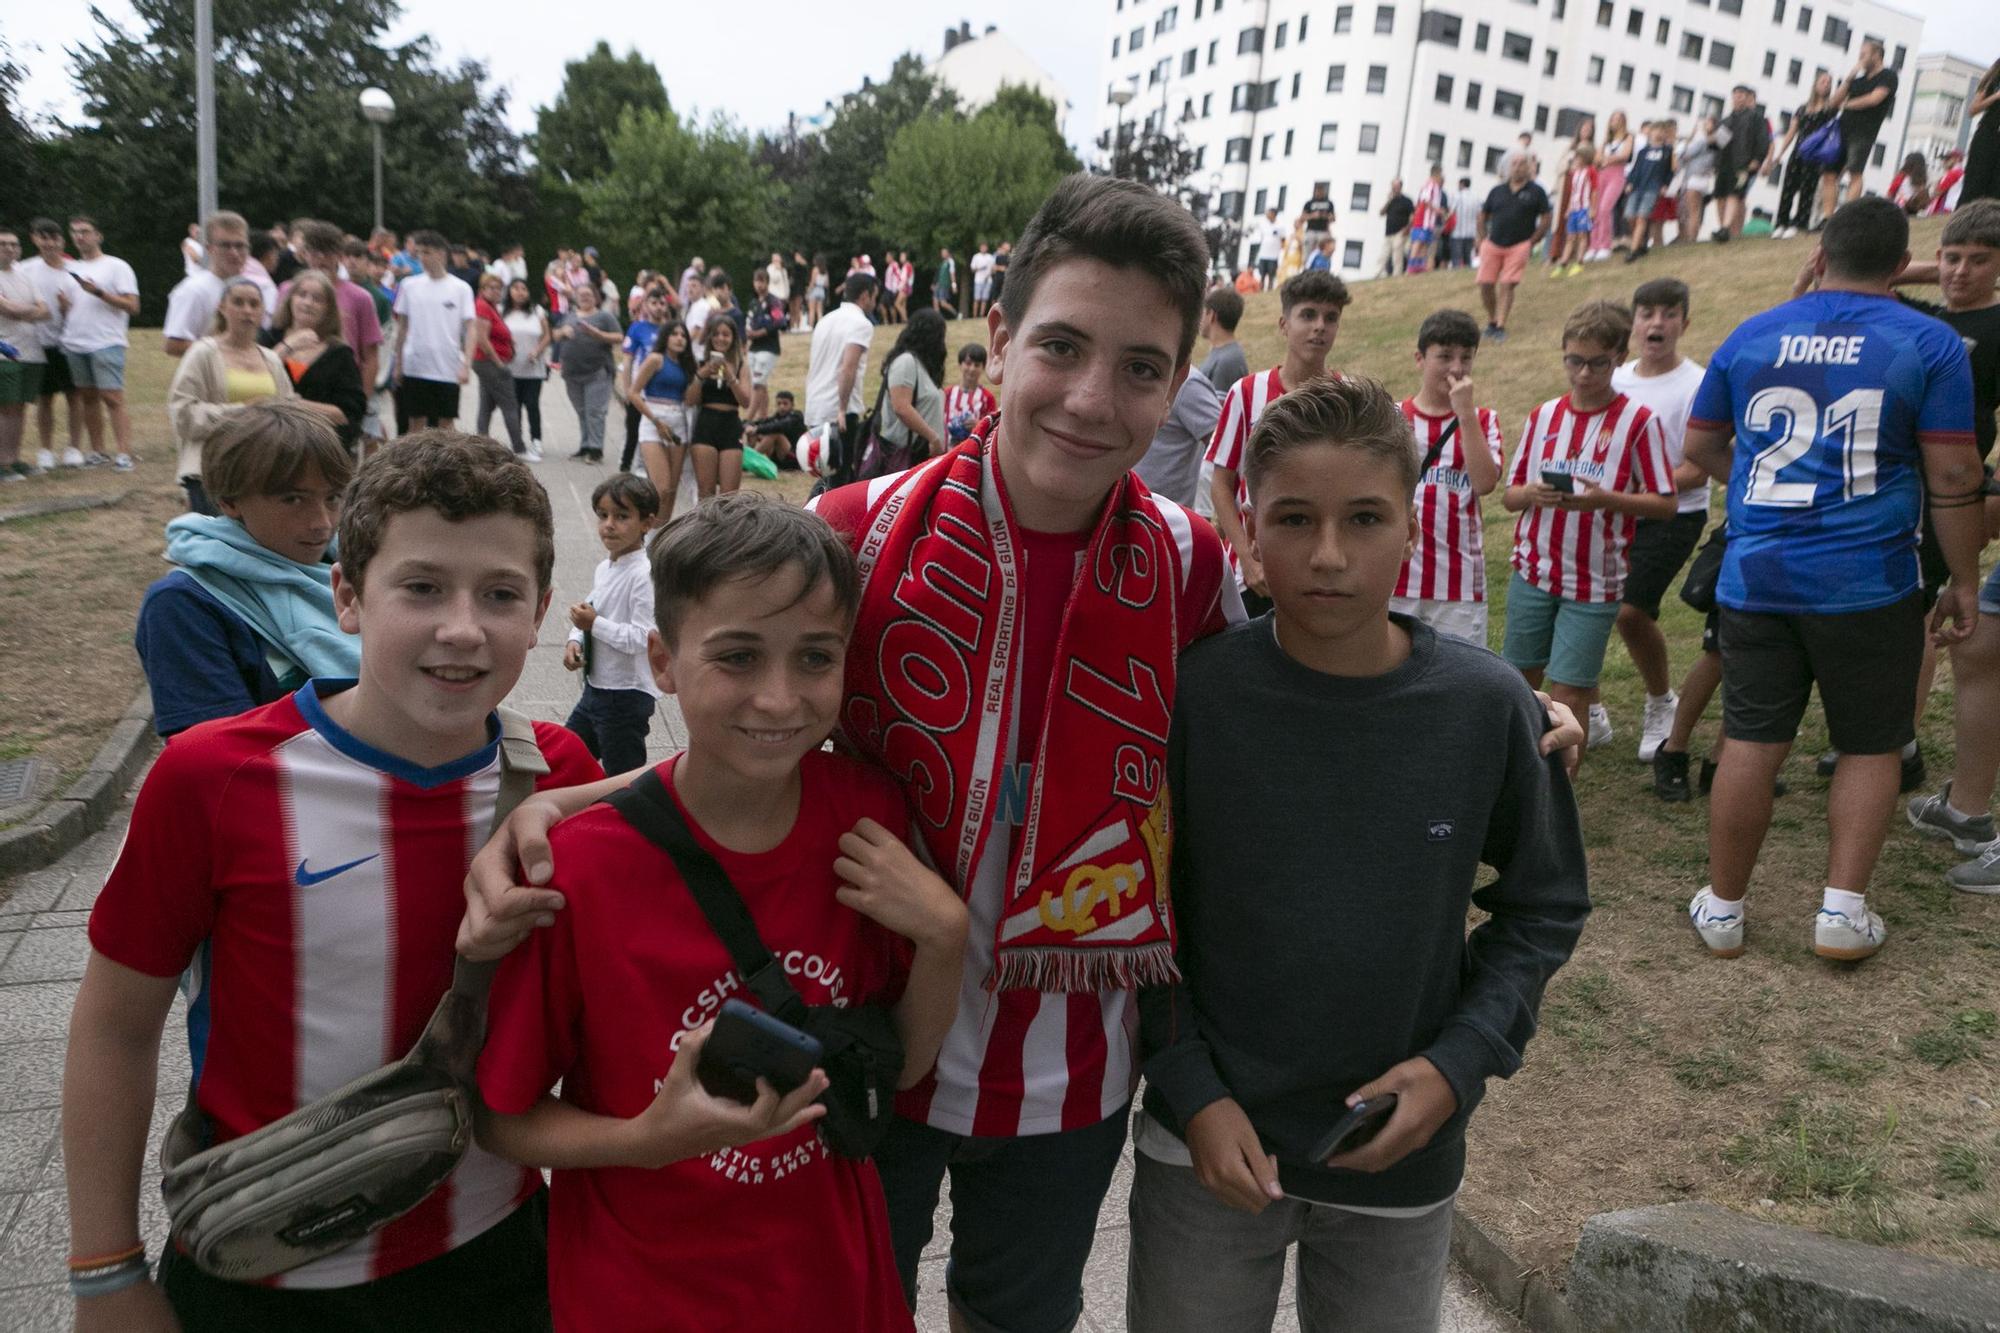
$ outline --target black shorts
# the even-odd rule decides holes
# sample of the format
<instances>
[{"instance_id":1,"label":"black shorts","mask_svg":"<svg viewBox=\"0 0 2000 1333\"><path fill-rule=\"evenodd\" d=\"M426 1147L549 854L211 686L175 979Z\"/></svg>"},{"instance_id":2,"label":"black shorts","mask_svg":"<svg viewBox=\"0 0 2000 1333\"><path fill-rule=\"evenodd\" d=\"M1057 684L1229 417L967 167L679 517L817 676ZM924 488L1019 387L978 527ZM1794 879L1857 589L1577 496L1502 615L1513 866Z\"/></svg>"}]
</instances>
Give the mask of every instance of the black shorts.
<instances>
[{"instance_id":1,"label":"black shorts","mask_svg":"<svg viewBox=\"0 0 2000 1333\"><path fill-rule=\"evenodd\" d=\"M1867 755L1899 752L1914 736L1913 701L1923 655L1925 619L1921 594L1914 592L1891 606L1844 614L1794 615L1748 612L1725 607L1720 610L1720 643L1723 661L1724 727L1729 739L1785 745L1794 740L1815 683L1819 690L1832 747L1844 753Z\"/></svg>"},{"instance_id":2,"label":"black shorts","mask_svg":"<svg viewBox=\"0 0 2000 1333\"><path fill-rule=\"evenodd\" d=\"M38 390L38 399L49 399L59 394L68 395L74 392L75 386L66 355L58 348L49 348Z\"/></svg>"},{"instance_id":3,"label":"black shorts","mask_svg":"<svg viewBox=\"0 0 2000 1333\"><path fill-rule=\"evenodd\" d=\"M1628 571L1621 601L1657 621L1662 600L1699 543L1708 523L1707 511L1682 512L1667 520L1639 520L1628 550Z\"/></svg>"},{"instance_id":4,"label":"black shorts","mask_svg":"<svg viewBox=\"0 0 2000 1333\"><path fill-rule=\"evenodd\" d=\"M405 377L399 391L399 402L402 412L407 418L437 421L455 420L459 414L461 385L454 381L449 382Z\"/></svg>"},{"instance_id":5,"label":"black shorts","mask_svg":"<svg viewBox=\"0 0 2000 1333\"><path fill-rule=\"evenodd\" d=\"M1259 272L1266 277L1275 275L1279 265L1278 258L1261 258L1257 261Z\"/></svg>"},{"instance_id":6,"label":"black shorts","mask_svg":"<svg viewBox=\"0 0 2000 1333\"><path fill-rule=\"evenodd\" d=\"M1846 174L1859 177L1867 169L1880 127L1876 131L1865 136L1850 132L1844 124L1842 128L1844 155L1844 160L1837 168L1829 169L1826 174Z\"/></svg>"},{"instance_id":7,"label":"black shorts","mask_svg":"<svg viewBox=\"0 0 2000 1333\"><path fill-rule=\"evenodd\" d=\"M696 445L705 445L721 451L741 448L742 430L742 414L703 407L697 412L689 443Z\"/></svg>"},{"instance_id":8,"label":"black shorts","mask_svg":"<svg viewBox=\"0 0 2000 1333\"><path fill-rule=\"evenodd\" d=\"M1732 164L1725 161L1718 163L1710 198L1719 199L1730 197L1747 192L1747 182L1743 181Z\"/></svg>"}]
</instances>

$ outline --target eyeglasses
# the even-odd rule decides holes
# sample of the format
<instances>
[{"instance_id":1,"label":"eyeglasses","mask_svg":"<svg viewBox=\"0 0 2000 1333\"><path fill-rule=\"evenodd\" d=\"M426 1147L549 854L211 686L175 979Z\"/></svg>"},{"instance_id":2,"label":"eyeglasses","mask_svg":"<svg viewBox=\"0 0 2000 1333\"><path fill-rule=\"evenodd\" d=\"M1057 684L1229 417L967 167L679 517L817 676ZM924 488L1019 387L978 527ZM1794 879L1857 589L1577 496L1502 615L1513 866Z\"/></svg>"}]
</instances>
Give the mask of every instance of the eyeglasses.
<instances>
[{"instance_id":1,"label":"eyeglasses","mask_svg":"<svg viewBox=\"0 0 2000 1333\"><path fill-rule=\"evenodd\" d=\"M211 249L238 251L246 251L250 248L246 240L225 240L212 240L209 244Z\"/></svg>"},{"instance_id":2,"label":"eyeglasses","mask_svg":"<svg viewBox=\"0 0 2000 1333\"><path fill-rule=\"evenodd\" d=\"M1567 353L1563 358L1564 367L1571 371L1588 370L1594 373L1603 373L1612 369L1616 363L1616 357L1604 357L1586 358Z\"/></svg>"}]
</instances>

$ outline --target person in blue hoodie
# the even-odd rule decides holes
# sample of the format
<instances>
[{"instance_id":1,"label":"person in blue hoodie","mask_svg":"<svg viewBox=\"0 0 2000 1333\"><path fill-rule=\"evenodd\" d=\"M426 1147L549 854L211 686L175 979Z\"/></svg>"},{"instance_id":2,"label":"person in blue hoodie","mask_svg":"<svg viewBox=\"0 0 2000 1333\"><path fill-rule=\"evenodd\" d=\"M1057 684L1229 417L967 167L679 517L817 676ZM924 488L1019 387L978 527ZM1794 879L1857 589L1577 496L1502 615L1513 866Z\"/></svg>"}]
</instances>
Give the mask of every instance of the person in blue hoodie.
<instances>
[{"instance_id":1,"label":"person in blue hoodie","mask_svg":"<svg viewBox=\"0 0 2000 1333\"><path fill-rule=\"evenodd\" d=\"M271 402L240 407L202 446L201 476L221 515L184 514L167 524L167 558L176 568L148 588L140 608L134 640L153 699L156 731L163 737L276 700L315 676L354 677L359 669L360 640L338 626L332 593L333 539L354 460L324 417L295 402Z\"/></svg>"}]
</instances>

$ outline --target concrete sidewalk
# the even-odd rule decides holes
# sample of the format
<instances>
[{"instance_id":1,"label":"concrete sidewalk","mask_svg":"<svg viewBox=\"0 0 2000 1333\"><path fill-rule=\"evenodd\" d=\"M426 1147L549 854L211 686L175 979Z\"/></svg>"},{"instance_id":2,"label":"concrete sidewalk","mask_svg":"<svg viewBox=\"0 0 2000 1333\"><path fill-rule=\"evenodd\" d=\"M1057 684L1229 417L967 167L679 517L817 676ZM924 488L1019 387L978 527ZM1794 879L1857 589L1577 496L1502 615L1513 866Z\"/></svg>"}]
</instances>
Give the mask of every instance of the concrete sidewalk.
<instances>
[{"instance_id":1,"label":"concrete sidewalk","mask_svg":"<svg viewBox=\"0 0 2000 1333\"><path fill-rule=\"evenodd\" d=\"M86 918L122 841L130 813L129 794L110 823L56 865L0 886L9 895L0 904L0 1331L67 1330L72 1308L62 1283L68 1242L58 1118L65 1032L87 953ZM510 702L534 718L562 721L574 704L579 682L561 663L569 605L588 596L593 569L602 556L588 504L590 490L608 471L567 460L576 438L574 419L560 393L544 397L547 461L538 470L551 498L557 527L555 589L551 611ZM1110 1333L1125 1328L1126 1201L1131 1173L1130 1148L1105 1203L1086 1279L1085 1330ZM177 1003L163 1046L152 1140L141 1201L146 1240L155 1254L165 1238L165 1220L154 1173L159 1135L182 1103L189 1074L182 1011ZM1454 1271L1440 1328L1447 1333L1499 1333L1519 1327L1494 1311L1475 1289ZM924 1261L917 1323L924 1333L946 1333L943 1291L949 1200L939 1209L937 1237ZM657 761L681 747L686 737L673 699L662 699L649 740L649 756ZM1297 1329L1289 1279L1276 1328ZM614 404L607 452L615 456L623 418Z\"/></svg>"}]
</instances>

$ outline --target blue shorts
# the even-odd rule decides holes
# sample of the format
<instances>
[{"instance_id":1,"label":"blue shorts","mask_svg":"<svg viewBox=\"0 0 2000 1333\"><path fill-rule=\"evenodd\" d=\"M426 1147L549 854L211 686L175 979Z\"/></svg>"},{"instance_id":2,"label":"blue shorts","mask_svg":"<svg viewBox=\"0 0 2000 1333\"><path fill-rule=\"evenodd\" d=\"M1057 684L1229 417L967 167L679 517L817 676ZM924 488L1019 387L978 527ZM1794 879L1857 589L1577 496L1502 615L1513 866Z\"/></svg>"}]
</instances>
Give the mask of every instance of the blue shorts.
<instances>
[{"instance_id":1,"label":"blue shorts","mask_svg":"<svg viewBox=\"0 0 2000 1333\"><path fill-rule=\"evenodd\" d=\"M1592 689L1598 685L1607 644L1619 611L1620 602L1585 603L1559 598L1529 583L1517 572L1509 579L1502 656L1522 672L1545 669L1546 680L1579 689Z\"/></svg>"},{"instance_id":2,"label":"blue shorts","mask_svg":"<svg viewBox=\"0 0 2000 1333\"><path fill-rule=\"evenodd\" d=\"M1422 227L1412 227L1409 238L1412 243L1421 244L1429 244L1435 237L1434 229Z\"/></svg>"},{"instance_id":3,"label":"blue shorts","mask_svg":"<svg viewBox=\"0 0 2000 1333\"><path fill-rule=\"evenodd\" d=\"M125 346L113 346L84 352L64 352L76 388L122 391L124 387L126 352Z\"/></svg>"},{"instance_id":4,"label":"blue shorts","mask_svg":"<svg viewBox=\"0 0 2000 1333\"><path fill-rule=\"evenodd\" d=\"M1567 231L1572 234L1581 234L1588 233L1593 229L1594 221L1590 210L1580 208L1571 211L1568 215L1567 222Z\"/></svg>"},{"instance_id":5,"label":"blue shorts","mask_svg":"<svg viewBox=\"0 0 2000 1333\"><path fill-rule=\"evenodd\" d=\"M1627 195L1622 215L1628 220L1649 220L1661 194L1659 187L1646 187L1642 189L1631 189Z\"/></svg>"},{"instance_id":6,"label":"blue shorts","mask_svg":"<svg viewBox=\"0 0 2000 1333\"><path fill-rule=\"evenodd\" d=\"M1979 610L1984 615L2000 615L2000 565L1996 565L1983 584L1978 599Z\"/></svg>"}]
</instances>

